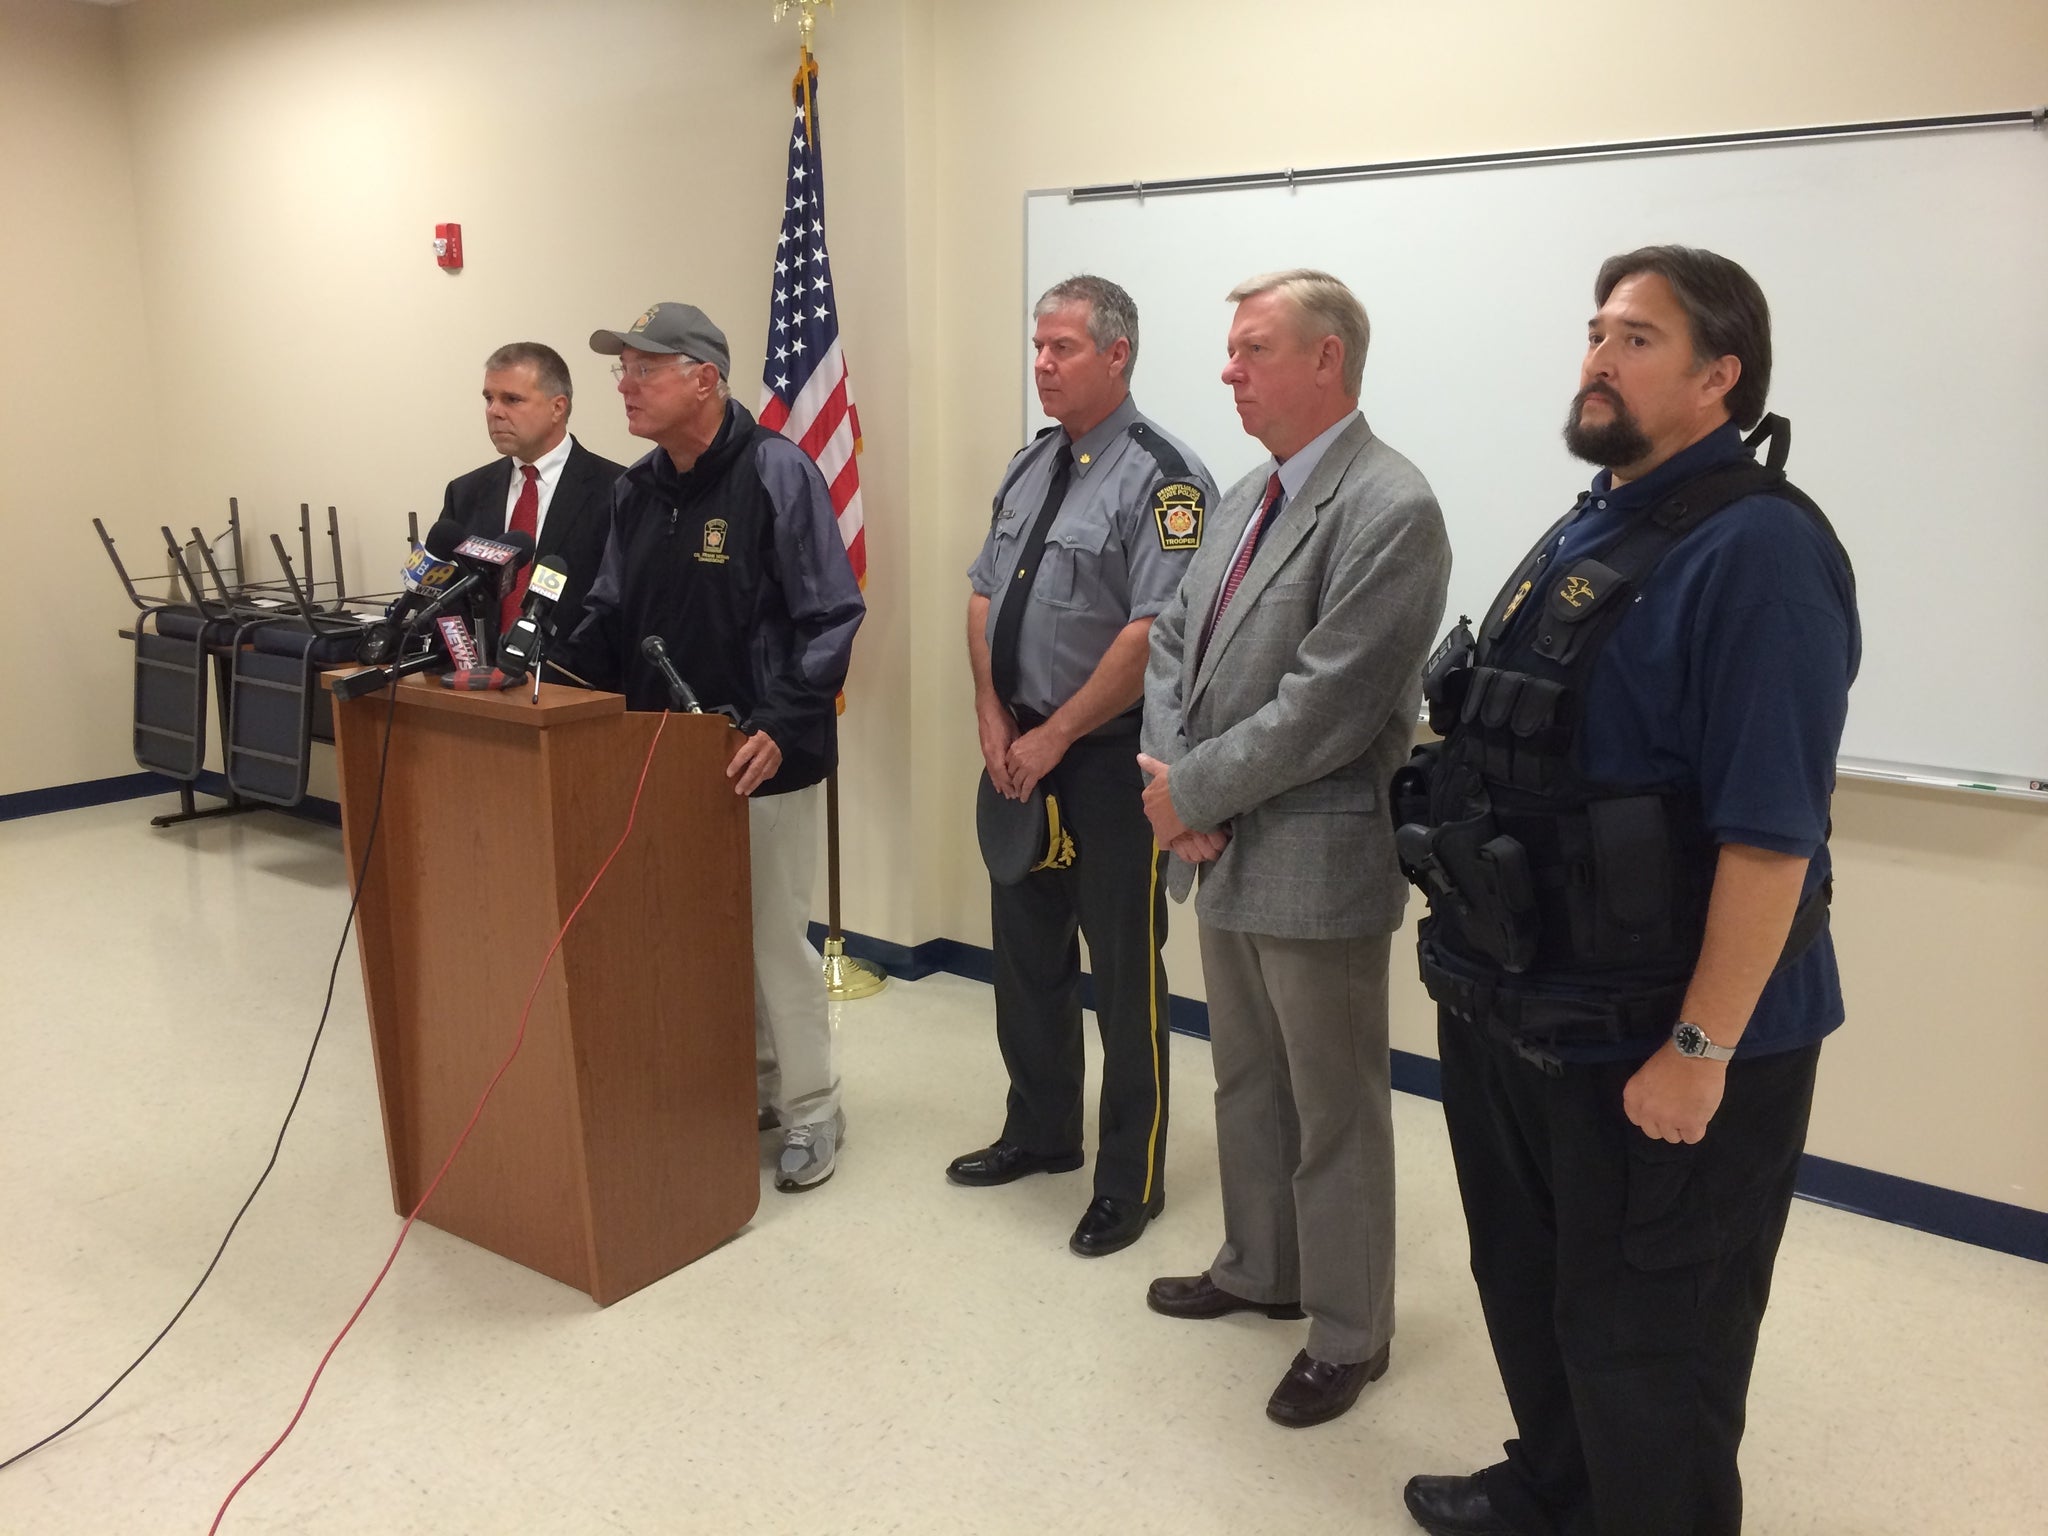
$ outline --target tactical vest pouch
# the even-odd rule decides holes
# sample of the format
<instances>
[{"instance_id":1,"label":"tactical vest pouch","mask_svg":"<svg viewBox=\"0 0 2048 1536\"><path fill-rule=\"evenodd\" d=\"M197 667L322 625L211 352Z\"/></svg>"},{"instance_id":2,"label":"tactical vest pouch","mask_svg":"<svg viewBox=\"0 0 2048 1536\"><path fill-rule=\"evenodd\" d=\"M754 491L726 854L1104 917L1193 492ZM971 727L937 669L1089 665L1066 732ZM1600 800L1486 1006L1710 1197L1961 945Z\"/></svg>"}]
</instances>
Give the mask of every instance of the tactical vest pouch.
<instances>
[{"instance_id":1,"label":"tactical vest pouch","mask_svg":"<svg viewBox=\"0 0 2048 1536\"><path fill-rule=\"evenodd\" d=\"M1537 792L1547 789L1559 770L1566 726L1565 688L1559 683L1527 674L1480 666L1471 670L1460 713L1460 723L1481 728L1481 771L1489 779Z\"/></svg>"},{"instance_id":2,"label":"tactical vest pouch","mask_svg":"<svg viewBox=\"0 0 2048 1536\"><path fill-rule=\"evenodd\" d=\"M1533 648L1541 656L1564 665L1573 659L1596 628L1587 622L1607 609L1634 585L1606 564L1594 559L1583 559L1555 579L1547 597Z\"/></svg>"},{"instance_id":3,"label":"tactical vest pouch","mask_svg":"<svg viewBox=\"0 0 2048 1536\"><path fill-rule=\"evenodd\" d=\"M1511 973L1523 972L1536 958L1540 927L1531 870L1525 849L1516 839L1502 835L1491 812L1426 830L1431 865L1439 872L1456 900L1440 903L1432 892L1432 908L1470 947Z\"/></svg>"},{"instance_id":4,"label":"tactical vest pouch","mask_svg":"<svg viewBox=\"0 0 2048 1536\"><path fill-rule=\"evenodd\" d=\"M1563 903L1574 957L1597 967L1629 967L1653 962L1653 957L1665 957L1675 937L1671 894L1676 874L1667 808L1661 796L1640 795L1591 801L1581 814L1558 817L1555 824L1563 867Z\"/></svg>"}]
</instances>

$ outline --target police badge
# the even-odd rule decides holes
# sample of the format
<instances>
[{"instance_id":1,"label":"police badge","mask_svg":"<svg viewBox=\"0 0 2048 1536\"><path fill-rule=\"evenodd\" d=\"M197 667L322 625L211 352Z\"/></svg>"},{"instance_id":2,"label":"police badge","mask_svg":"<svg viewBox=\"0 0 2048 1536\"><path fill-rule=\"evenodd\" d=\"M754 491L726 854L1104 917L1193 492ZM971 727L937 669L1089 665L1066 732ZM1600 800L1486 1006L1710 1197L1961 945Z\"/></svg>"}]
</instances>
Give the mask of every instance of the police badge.
<instances>
[{"instance_id":1,"label":"police badge","mask_svg":"<svg viewBox=\"0 0 2048 1536\"><path fill-rule=\"evenodd\" d=\"M1200 547L1205 504L1201 487L1191 481L1177 480L1161 485L1155 494L1152 511L1157 525L1161 549L1165 551L1194 550Z\"/></svg>"}]
</instances>

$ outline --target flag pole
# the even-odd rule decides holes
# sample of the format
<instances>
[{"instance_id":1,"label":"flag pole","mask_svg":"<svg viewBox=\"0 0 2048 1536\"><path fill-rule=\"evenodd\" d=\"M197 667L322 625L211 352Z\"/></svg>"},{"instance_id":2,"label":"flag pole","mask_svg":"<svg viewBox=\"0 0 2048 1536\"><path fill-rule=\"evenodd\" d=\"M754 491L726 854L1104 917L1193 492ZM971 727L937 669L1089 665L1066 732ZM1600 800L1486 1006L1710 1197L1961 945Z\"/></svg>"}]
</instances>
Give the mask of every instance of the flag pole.
<instances>
[{"instance_id":1,"label":"flag pole","mask_svg":"<svg viewBox=\"0 0 2048 1536\"><path fill-rule=\"evenodd\" d=\"M840 899L839 816L837 767L826 778L828 881L828 935L824 947L823 970L828 995L832 1001L851 1001L874 995L887 985L887 976L876 966L846 954L840 924Z\"/></svg>"},{"instance_id":2,"label":"flag pole","mask_svg":"<svg viewBox=\"0 0 2048 1536\"><path fill-rule=\"evenodd\" d=\"M834 1002L855 1000L873 995L884 989L888 979L879 967L846 955L841 921L840 826L837 765L826 776L828 909L827 935L823 955L823 975L829 998ZM797 12L800 43L799 69L792 89L802 91L800 103L805 129L803 140L814 142L810 84L814 67L811 48L819 5L832 10L834 0L776 0L773 19L778 23L793 11ZM857 415L852 421L856 455L858 451ZM843 713L845 700L842 692L835 707ZM864 559L856 565L856 575L863 575ZM778 417L774 425L780 431L783 418Z\"/></svg>"},{"instance_id":3,"label":"flag pole","mask_svg":"<svg viewBox=\"0 0 2048 1536\"><path fill-rule=\"evenodd\" d=\"M835 0L776 0L772 19L778 23L793 10L800 12L798 23L801 53L808 57L815 28L815 13L821 4L828 10L834 9Z\"/></svg>"}]
</instances>

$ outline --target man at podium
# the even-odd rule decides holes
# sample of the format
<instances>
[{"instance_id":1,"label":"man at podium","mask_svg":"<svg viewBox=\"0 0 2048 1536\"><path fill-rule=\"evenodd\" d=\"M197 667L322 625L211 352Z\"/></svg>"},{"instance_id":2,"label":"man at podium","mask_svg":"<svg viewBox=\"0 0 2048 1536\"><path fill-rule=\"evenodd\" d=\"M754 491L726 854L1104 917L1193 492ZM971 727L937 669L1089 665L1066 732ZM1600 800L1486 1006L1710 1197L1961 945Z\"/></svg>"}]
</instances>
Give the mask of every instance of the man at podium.
<instances>
[{"instance_id":1,"label":"man at podium","mask_svg":"<svg viewBox=\"0 0 2048 1536\"><path fill-rule=\"evenodd\" d=\"M819 786L836 761L836 705L865 606L839 536L829 491L816 465L797 445L760 425L729 393L729 348L723 332L695 306L664 302L647 309L628 329L593 332L592 350L621 358L613 369L631 433L657 445L621 475L613 491L610 536L587 599L585 619L561 650L561 664L595 686L622 692L632 710L670 708L671 688L642 642L659 635L682 679L707 709L729 709L746 738L727 769L736 793L749 797L760 1110L784 1128L774 1184L787 1193L816 1187L831 1176L845 1131L821 959L807 936L816 869Z\"/></svg>"}]
</instances>

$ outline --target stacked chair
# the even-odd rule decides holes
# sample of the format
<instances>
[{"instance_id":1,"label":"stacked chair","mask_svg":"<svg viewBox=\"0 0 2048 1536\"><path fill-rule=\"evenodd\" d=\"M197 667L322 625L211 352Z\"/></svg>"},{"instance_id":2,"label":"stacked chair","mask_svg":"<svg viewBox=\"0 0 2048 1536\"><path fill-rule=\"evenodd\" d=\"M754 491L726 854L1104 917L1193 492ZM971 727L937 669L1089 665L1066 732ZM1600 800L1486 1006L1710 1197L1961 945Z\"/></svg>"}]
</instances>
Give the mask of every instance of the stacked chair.
<instances>
[{"instance_id":1,"label":"stacked chair","mask_svg":"<svg viewBox=\"0 0 2048 1536\"><path fill-rule=\"evenodd\" d=\"M199 528L190 530L201 568L197 573L169 527L162 528L171 568L166 578L132 578L99 518L93 523L138 614L132 633L135 651L133 739L137 764L179 783L180 810L151 819L156 827L233 814L265 805L290 809L305 800L312 742L333 740L330 701L318 684L320 670L354 661L365 621L380 616L383 595L350 599L346 591L335 508L327 509L333 580L317 580L309 508L302 503L299 533L305 581L277 534L269 538L282 575L270 582L249 582L244 564L238 502L230 498L228 528L222 538L232 563L225 571ZM207 756L208 693L218 709L226 794L223 804L200 808L193 795ZM161 595L140 590L138 583L167 582Z\"/></svg>"}]
</instances>

